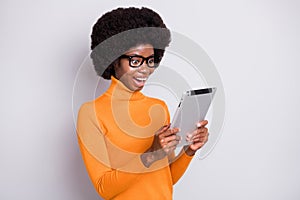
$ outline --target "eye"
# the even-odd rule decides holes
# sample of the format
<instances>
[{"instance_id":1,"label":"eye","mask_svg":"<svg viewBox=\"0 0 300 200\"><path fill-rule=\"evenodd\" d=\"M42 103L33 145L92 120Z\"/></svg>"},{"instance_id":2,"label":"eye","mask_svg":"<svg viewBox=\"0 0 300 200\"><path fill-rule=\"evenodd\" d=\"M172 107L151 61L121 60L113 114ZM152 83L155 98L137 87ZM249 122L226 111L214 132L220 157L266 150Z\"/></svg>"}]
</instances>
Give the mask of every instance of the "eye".
<instances>
[{"instance_id":1,"label":"eye","mask_svg":"<svg viewBox=\"0 0 300 200\"><path fill-rule=\"evenodd\" d=\"M132 57L130 63L131 61L131 65L136 66L140 65L141 61L141 58L137 57Z\"/></svg>"},{"instance_id":2,"label":"eye","mask_svg":"<svg viewBox=\"0 0 300 200\"><path fill-rule=\"evenodd\" d=\"M154 62L154 57L152 57L148 59L148 65L153 66L154 66L155 60Z\"/></svg>"}]
</instances>

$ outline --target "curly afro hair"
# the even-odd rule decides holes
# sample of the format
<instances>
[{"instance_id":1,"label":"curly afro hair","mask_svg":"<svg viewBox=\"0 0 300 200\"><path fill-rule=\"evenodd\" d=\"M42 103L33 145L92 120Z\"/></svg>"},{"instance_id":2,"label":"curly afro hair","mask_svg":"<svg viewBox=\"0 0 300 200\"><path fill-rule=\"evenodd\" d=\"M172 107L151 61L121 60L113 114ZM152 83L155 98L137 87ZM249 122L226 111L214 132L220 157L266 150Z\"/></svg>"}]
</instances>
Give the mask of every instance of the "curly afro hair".
<instances>
[{"instance_id":1,"label":"curly afro hair","mask_svg":"<svg viewBox=\"0 0 300 200\"><path fill-rule=\"evenodd\" d=\"M106 79L109 79L115 75L114 67L116 62L118 62L120 56L125 52L131 48L141 44L151 44L154 48L155 63L159 64L164 54L165 49L169 44L171 40L171 36L170 32L159 15L151 9L143 7L139 9L139 8L130 7L128 8L118 8L107 13L100 17L93 27L91 37L91 56L97 75L101 76Z\"/></svg>"}]
</instances>

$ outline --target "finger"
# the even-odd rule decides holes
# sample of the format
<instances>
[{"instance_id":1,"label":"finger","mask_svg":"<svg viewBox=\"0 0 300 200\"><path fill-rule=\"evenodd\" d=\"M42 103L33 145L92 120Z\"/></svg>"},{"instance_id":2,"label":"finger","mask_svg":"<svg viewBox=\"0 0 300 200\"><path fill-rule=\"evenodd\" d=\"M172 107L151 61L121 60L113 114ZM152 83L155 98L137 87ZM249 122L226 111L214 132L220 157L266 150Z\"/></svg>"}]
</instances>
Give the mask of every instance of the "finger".
<instances>
[{"instance_id":1,"label":"finger","mask_svg":"<svg viewBox=\"0 0 300 200\"><path fill-rule=\"evenodd\" d=\"M163 134L162 132L162 136L164 137L168 137L168 136L176 134L179 130L179 128L173 128L171 129L166 130Z\"/></svg>"},{"instance_id":2,"label":"finger","mask_svg":"<svg viewBox=\"0 0 300 200\"><path fill-rule=\"evenodd\" d=\"M187 135L188 138L192 138L194 136L198 134L200 134L204 133L204 134L209 131L208 130L206 127L201 127L188 134Z\"/></svg>"},{"instance_id":3,"label":"finger","mask_svg":"<svg viewBox=\"0 0 300 200\"><path fill-rule=\"evenodd\" d=\"M209 130L205 127L201 127L203 128L200 128L196 130L196 134L194 135L199 134L206 134L208 131Z\"/></svg>"},{"instance_id":4,"label":"finger","mask_svg":"<svg viewBox=\"0 0 300 200\"><path fill-rule=\"evenodd\" d=\"M162 138L161 141L162 144L166 144L174 140L176 140L176 135L170 135L170 136Z\"/></svg>"},{"instance_id":5,"label":"finger","mask_svg":"<svg viewBox=\"0 0 300 200\"><path fill-rule=\"evenodd\" d=\"M198 137L193 139L193 143L201 143L205 144L208 140L208 139L207 135L206 137Z\"/></svg>"},{"instance_id":6,"label":"finger","mask_svg":"<svg viewBox=\"0 0 300 200\"><path fill-rule=\"evenodd\" d=\"M169 148L170 147L174 147L175 146L176 147L179 143L179 141L177 140L175 140L168 143Z\"/></svg>"},{"instance_id":7,"label":"finger","mask_svg":"<svg viewBox=\"0 0 300 200\"><path fill-rule=\"evenodd\" d=\"M197 135L201 134L203 132L203 128L199 129L197 129L192 132L187 134L186 137L187 139L191 139Z\"/></svg>"},{"instance_id":8,"label":"finger","mask_svg":"<svg viewBox=\"0 0 300 200\"><path fill-rule=\"evenodd\" d=\"M162 126L157 132L156 134L159 135L165 132L170 128L170 124L169 124Z\"/></svg>"},{"instance_id":9,"label":"finger","mask_svg":"<svg viewBox=\"0 0 300 200\"><path fill-rule=\"evenodd\" d=\"M197 123L197 128L204 127L208 124L208 121L207 120L203 120Z\"/></svg>"},{"instance_id":10,"label":"finger","mask_svg":"<svg viewBox=\"0 0 300 200\"><path fill-rule=\"evenodd\" d=\"M196 139L195 138L192 142L192 144L203 143L205 142L203 141L199 138Z\"/></svg>"},{"instance_id":11,"label":"finger","mask_svg":"<svg viewBox=\"0 0 300 200\"><path fill-rule=\"evenodd\" d=\"M209 133L208 132L205 138L205 142L207 142L209 137Z\"/></svg>"},{"instance_id":12,"label":"finger","mask_svg":"<svg viewBox=\"0 0 300 200\"><path fill-rule=\"evenodd\" d=\"M204 137L196 137L192 139L192 142L205 142L206 138Z\"/></svg>"},{"instance_id":13,"label":"finger","mask_svg":"<svg viewBox=\"0 0 300 200\"><path fill-rule=\"evenodd\" d=\"M198 147L202 147L206 142L207 141L198 140L197 141L193 141L193 143L191 144L198 146Z\"/></svg>"},{"instance_id":14,"label":"finger","mask_svg":"<svg viewBox=\"0 0 300 200\"><path fill-rule=\"evenodd\" d=\"M181 137L178 135L176 135L176 139L178 142L181 141Z\"/></svg>"},{"instance_id":15,"label":"finger","mask_svg":"<svg viewBox=\"0 0 300 200\"><path fill-rule=\"evenodd\" d=\"M195 135L190 139L203 138L208 138L208 132L204 132L206 133L200 133L196 135Z\"/></svg>"},{"instance_id":16,"label":"finger","mask_svg":"<svg viewBox=\"0 0 300 200\"><path fill-rule=\"evenodd\" d=\"M194 132L187 134L185 139L188 141L192 140L192 139L196 134L197 136L197 132L195 130Z\"/></svg>"},{"instance_id":17,"label":"finger","mask_svg":"<svg viewBox=\"0 0 300 200\"><path fill-rule=\"evenodd\" d=\"M169 130L174 134L175 134L181 130L178 128L173 128Z\"/></svg>"},{"instance_id":18,"label":"finger","mask_svg":"<svg viewBox=\"0 0 300 200\"><path fill-rule=\"evenodd\" d=\"M177 135L173 135L166 137L160 140L161 144L161 146L163 146L167 144L169 144L169 143L174 141L178 144L181 139L181 137Z\"/></svg>"},{"instance_id":19,"label":"finger","mask_svg":"<svg viewBox=\"0 0 300 200\"><path fill-rule=\"evenodd\" d=\"M192 139L195 138L203 138L208 137L208 132L204 131L206 132L201 132L193 136Z\"/></svg>"},{"instance_id":20,"label":"finger","mask_svg":"<svg viewBox=\"0 0 300 200\"><path fill-rule=\"evenodd\" d=\"M162 147L164 148L162 149L166 150L169 149L167 150L174 149L177 147L177 146L179 142L177 140L175 141L170 142Z\"/></svg>"},{"instance_id":21,"label":"finger","mask_svg":"<svg viewBox=\"0 0 300 200\"><path fill-rule=\"evenodd\" d=\"M189 141L191 141L195 138L202 137L206 137L208 133L208 131L205 127L204 129L198 129L191 133L186 136L186 140Z\"/></svg>"}]
</instances>

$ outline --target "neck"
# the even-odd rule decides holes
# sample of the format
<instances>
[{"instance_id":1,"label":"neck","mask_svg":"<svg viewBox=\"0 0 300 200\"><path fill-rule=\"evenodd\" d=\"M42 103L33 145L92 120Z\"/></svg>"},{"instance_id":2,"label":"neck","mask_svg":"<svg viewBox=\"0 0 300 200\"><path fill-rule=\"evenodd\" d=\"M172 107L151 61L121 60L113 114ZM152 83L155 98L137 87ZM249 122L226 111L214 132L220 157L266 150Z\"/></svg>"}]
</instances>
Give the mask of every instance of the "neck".
<instances>
[{"instance_id":1,"label":"neck","mask_svg":"<svg viewBox=\"0 0 300 200\"><path fill-rule=\"evenodd\" d=\"M111 76L111 84L107 91L106 90L106 94L112 97L116 100L139 100L145 97L144 96L140 91L133 91L126 87L122 82L115 78L116 77Z\"/></svg>"}]
</instances>

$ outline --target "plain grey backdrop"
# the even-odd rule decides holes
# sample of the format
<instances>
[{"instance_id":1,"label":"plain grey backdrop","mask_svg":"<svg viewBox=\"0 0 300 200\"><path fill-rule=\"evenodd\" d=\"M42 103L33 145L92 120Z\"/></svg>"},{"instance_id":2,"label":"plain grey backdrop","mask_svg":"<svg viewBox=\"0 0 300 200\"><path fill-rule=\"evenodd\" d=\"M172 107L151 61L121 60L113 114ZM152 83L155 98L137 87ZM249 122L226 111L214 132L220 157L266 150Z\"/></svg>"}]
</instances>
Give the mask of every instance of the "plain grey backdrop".
<instances>
[{"instance_id":1,"label":"plain grey backdrop","mask_svg":"<svg viewBox=\"0 0 300 200\"><path fill-rule=\"evenodd\" d=\"M178 1L177 3L158 0L146 1L108 1L93 0L63 1L3 0L0 4L0 44L1 96L0 157L1 161L0 184L0 199L52 199L94 200L99 199L88 177L78 148L72 109L72 90L78 68L89 51L91 27L103 13L120 6L145 5L159 12L169 28L185 35L199 44L215 63L223 82L226 96L226 118L221 138L212 153L205 160L194 159L185 175L175 186L174 199L200 199L217 200L221 199L296 200L300 198L300 133L298 112L300 111L299 77L300 27L300 1L292 0L246 0Z\"/></svg>"}]
</instances>

